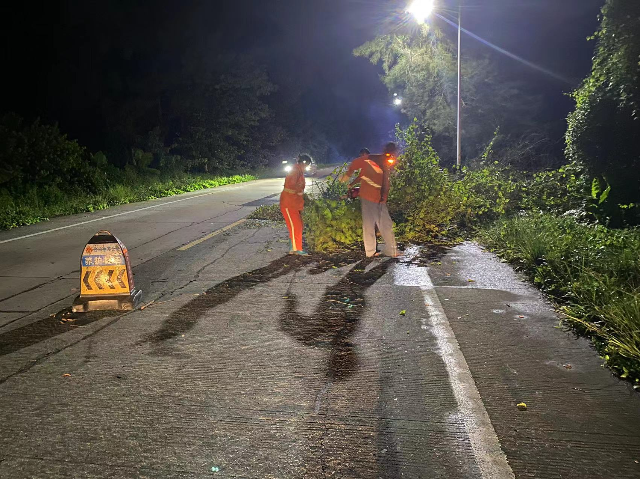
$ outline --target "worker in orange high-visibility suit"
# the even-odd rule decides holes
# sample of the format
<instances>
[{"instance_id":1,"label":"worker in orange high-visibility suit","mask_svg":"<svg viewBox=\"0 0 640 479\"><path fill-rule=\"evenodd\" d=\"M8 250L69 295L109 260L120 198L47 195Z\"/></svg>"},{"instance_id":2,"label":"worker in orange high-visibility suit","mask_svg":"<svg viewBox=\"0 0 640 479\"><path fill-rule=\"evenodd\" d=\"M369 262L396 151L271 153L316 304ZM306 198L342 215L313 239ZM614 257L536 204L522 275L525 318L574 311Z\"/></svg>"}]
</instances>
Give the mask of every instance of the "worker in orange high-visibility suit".
<instances>
[{"instance_id":1,"label":"worker in orange high-visibility suit","mask_svg":"<svg viewBox=\"0 0 640 479\"><path fill-rule=\"evenodd\" d=\"M346 173L339 180L346 183L355 171L360 170L359 177L355 180L360 182L359 199L360 197L363 225L363 238L367 257L378 256L375 228L377 227L385 242L387 256L395 257L399 256L391 219L386 204L389 191L389 173L395 163L397 148L394 143L389 143L385 146L383 154L369 155L360 156L351 163Z\"/></svg>"},{"instance_id":2,"label":"worker in orange high-visibility suit","mask_svg":"<svg viewBox=\"0 0 640 479\"><path fill-rule=\"evenodd\" d=\"M289 254L304 255L309 255L302 249L302 231L303 227L301 214L304 207L304 199L305 179L304 174L306 166L312 163L311 157L306 154L302 154L298 158L296 163L286 177L283 191L280 196L280 208L288 228L291 242L291 248Z\"/></svg>"}]
</instances>

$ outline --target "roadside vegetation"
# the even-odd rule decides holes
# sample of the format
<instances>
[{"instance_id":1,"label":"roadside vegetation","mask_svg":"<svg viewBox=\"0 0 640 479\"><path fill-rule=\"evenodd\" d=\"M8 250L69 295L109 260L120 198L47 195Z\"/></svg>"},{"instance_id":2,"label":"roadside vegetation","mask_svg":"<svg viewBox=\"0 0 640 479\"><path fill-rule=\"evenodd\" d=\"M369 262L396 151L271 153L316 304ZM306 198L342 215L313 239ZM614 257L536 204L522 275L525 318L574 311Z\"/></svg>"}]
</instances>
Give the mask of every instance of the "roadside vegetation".
<instances>
[{"instance_id":1,"label":"roadside vegetation","mask_svg":"<svg viewBox=\"0 0 640 479\"><path fill-rule=\"evenodd\" d=\"M514 265L553 300L564 315L566 325L589 337L611 369L640 389L640 122L637 115L640 110L640 5L622 0L608 0L602 11L601 27L594 37L596 48L592 72L575 91L576 110L569 116L563 157L551 157L543 139L552 133L528 128L535 119L535 109L529 109L523 117L514 109L508 97L518 92L501 85L504 90L495 94L472 82L486 75L469 76L473 100L465 104L465 118L482 127L466 132L465 169L455 171L450 146L455 132L453 102L446 99L456 75L454 51L441 34L425 28L415 37L392 35L379 38L357 49L355 53L383 66L383 80L390 90L402 95L405 112L415 119L410 126L396 129L396 138L402 150L393 176L389 204L399 241L421 244L474 238ZM345 187L334 180L341 172L336 171L319 197L306 205L305 218L310 248L323 251L360 247L359 201L344 200ZM481 72L490 66L490 58L477 58L467 67ZM500 110L496 115L481 106L490 105ZM481 98L487 92L491 100Z\"/></svg>"},{"instance_id":2,"label":"roadside vegetation","mask_svg":"<svg viewBox=\"0 0 640 479\"><path fill-rule=\"evenodd\" d=\"M479 231L479 239L526 274L533 282L559 305L567 321L577 330L593 338L601 354L613 369L624 378L631 378L636 384L640 384L640 229L611 229L601 225L576 221L573 217L559 217L551 214L531 212L500 220L484 227Z\"/></svg>"},{"instance_id":3,"label":"roadside vegetation","mask_svg":"<svg viewBox=\"0 0 640 479\"><path fill-rule=\"evenodd\" d=\"M255 179L255 175L226 173L222 169L219 174L185 171L178 157L170 155L158 157L142 150L133 150L131 163L119 168L112 164L102 152L92 154L75 141L70 140L54 125L46 125L36 121L28 125L16 116L6 116L0 123L0 230L36 223L56 216L101 210L116 205L148 200L182 193Z\"/></svg>"},{"instance_id":4,"label":"roadside vegetation","mask_svg":"<svg viewBox=\"0 0 640 479\"><path fill-rule=\"evenodd\" d=\"M417 124L397 133L403 149L393 176L389 204L399 241L413 244L454 243L466 238L475 238L521 270L558 305L568 324L580 333L590 337L609 366L623 378L627 378L640 388L640 231L637 227L613 228L607 226L606 204L609 192L577 162L556 169L531 173L515 170L490 159L495 153L487 149L474 168L456 173L443 168L427 134L422 133ZM319 197L307 201L304 214L309 249L325 252L361 248L361 222L359 201L343 199L347 188L336 180L344 170L342 166L332 174Z\"/></svg>"},{"instance_id":5,"label":"roadside vegetation","mask_svg":"<svg viewBox=\"0 0 640 479\"><path fill-rule=\"evenodd\" d=\"M255 176L248 174L242 174L226 176L199 175L149 176L133 172L111 180L106 188L90 194L79 189L69 190L52 187L30 187L21 195L14 196L3 193L0 197L0 229L9 229L48 220L53 217L102 210L113 206L155 199L203 189L253 180Z\"/></svg>"}]
</instances>

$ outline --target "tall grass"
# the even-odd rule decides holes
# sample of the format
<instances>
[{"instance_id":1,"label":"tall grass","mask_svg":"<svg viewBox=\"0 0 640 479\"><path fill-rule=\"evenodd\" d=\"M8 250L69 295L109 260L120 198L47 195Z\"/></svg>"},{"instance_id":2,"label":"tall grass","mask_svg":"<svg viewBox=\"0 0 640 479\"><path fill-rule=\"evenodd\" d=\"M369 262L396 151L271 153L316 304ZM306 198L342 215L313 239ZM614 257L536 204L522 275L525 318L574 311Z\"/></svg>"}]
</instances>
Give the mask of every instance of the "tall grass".
<instances>
[{"instance_id":1,"label":"tall grass","mask_svg":"<svg viewBox=\"0 0 640 479\"><path fill-rule=\"evenodd\" d=\"M123 182L112 183L101 191L89 192L78 190L63 190L57 187L38 188L34 186L16 198L5 192L0 192L0 229L7 229L39 222L57 216L102 210L113 206L163 197L231 184L254 180L255 176L247 174L224 176L196 175L181 175L173 177L163 178L156 176L145 176L141 174L128 178Z\"/></svg>"},{"instance_id":2,"label":"tall grass","mask_svg":"<svg viewBox=\"0 0 640 479\"><path fill-rule=\"evenodd\" d=\"M578 330L591 336L609 365L623 377L633 379L640 389L640 229L617 230L609 229L603 226L581 224L571 217L559 218L549 214L530 214L525 216L503 219L480 230L480 240L525 272L542 289L560 304L568 322Z\"/></svg>"}]
</instances>

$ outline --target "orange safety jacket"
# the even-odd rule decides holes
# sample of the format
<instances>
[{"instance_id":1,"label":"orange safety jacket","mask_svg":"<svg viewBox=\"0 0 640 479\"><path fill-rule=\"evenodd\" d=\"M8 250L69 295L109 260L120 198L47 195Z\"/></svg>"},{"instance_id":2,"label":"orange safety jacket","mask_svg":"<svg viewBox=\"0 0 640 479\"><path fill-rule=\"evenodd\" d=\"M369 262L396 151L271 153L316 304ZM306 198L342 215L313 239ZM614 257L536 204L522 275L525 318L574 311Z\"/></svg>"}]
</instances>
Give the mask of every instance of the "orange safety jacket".
<instances>
[{"instance_id":1,"label":"orange safety jacket","mask_svg":"<svg viewBox=\"0 0 640 479\"><path fill-rule=\"evenodd\" d=\"M304 191L306 182L304 177L305 165L303 164L296 164L290 173L286 176L285 181L284 188L280 196L280 203L281 207L288 208L295 210L302 210L304 207Z\"/></svg>"},{"instance_id":2,"label":"orange safety jacket","mask_svg":"<svg viewBox=\"0 0 640 479\"><path fill-rule=\"evenodd\" d=\"M363 157L359 157L352 162L346 174L350 176L355 170L360 170L359 179L361 186L360 185L359 197L376 203L385 203L387 199L382 197L383 184L388 181L388 173L386 176L383 169L374 160ZM388 192L388 185L385 190Z\"/></svg>"}]
</instances>

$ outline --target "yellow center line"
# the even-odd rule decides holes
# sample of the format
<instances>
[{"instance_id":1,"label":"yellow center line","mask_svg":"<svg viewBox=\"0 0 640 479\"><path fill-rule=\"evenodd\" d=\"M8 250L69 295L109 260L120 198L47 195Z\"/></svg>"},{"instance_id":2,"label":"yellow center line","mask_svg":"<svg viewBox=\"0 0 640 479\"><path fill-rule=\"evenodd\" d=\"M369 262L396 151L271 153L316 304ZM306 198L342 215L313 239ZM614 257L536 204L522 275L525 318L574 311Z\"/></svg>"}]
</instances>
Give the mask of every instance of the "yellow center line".
<instances>
[{"instance_id":1,"label":"yellow center line","mask_svg":"<svg viewBox=\"0 0 640 479\"><path fill-rule=\"evenodd\" d=\"M213 232L201 238L176 249L179 251L184 251L205 241L228 230L233 228L245 222L246 218L237 221L224 227Z\"/></svg>"}]
</instances>

